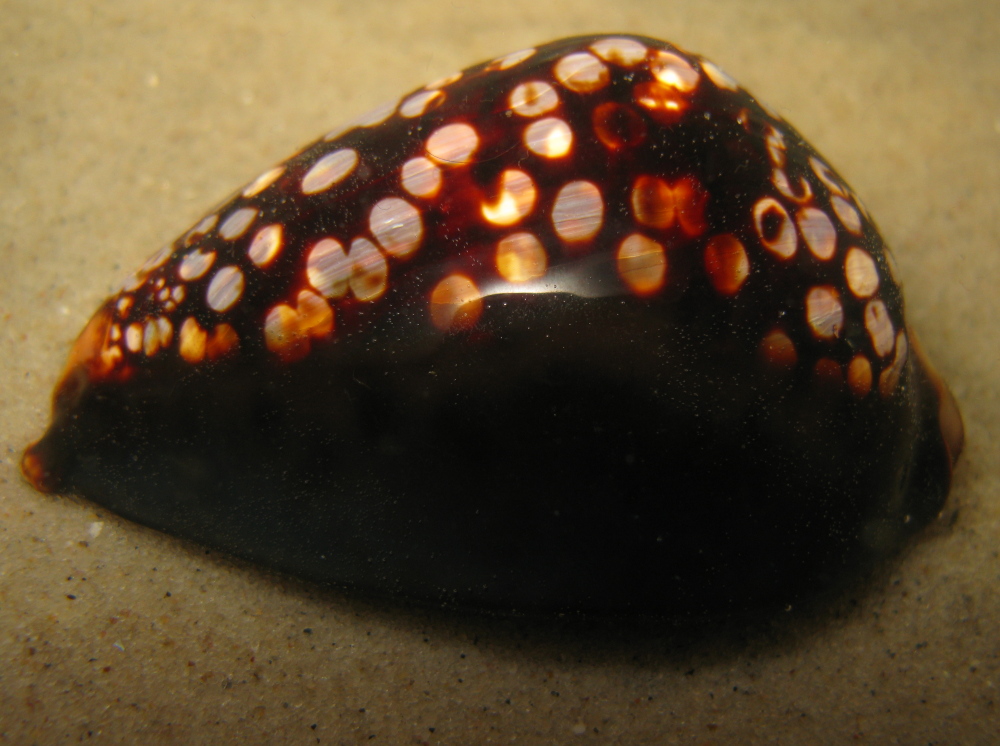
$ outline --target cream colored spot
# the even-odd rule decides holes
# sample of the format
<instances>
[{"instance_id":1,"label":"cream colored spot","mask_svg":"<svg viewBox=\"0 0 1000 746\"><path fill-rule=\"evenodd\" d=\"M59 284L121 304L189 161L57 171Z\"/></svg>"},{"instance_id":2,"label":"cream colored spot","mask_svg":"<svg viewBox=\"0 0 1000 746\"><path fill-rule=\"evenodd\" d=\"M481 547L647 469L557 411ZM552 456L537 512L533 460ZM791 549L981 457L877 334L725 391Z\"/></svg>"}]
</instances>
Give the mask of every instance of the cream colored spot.
<instances>
[{"instance_id":1,"label":"cream colored spot","mask_svg":"<svg viewBox=\"0 0 1000 746\"><path fill-rule=\"evenodd\" d=\"M170 323L170 319L160 315L156 320L156 326L160 333L160 345L163 347L168 347L174 338L174 325Z\"/></svg>"},{"instance_id":2,"label":"cream colored spot","mask_svg":"<svg viewBox=\"0 0 1000 746\"><path fill-rule=\"evenodd\" d=\"M581 93L590 93L602 88L611 80L608 68L599 60L589 53L581 52L567 55L560 59L555 65L554 72L556 79L569 90Z\"/></svg>"},{"instance_id":3,"label":"cream colored spot","mask_svg":"<svg viewBox=\"0 0 1000 746\"><path fill-rule=\"evenodd\" d=\"M698 71L686 59L675 53L660 50L656 52L650 63L650 70L655 78L663 85L685 94L693 91L698 85L700 78Z\"/></svg>"},{"instance_id":4,"label":"cream colored spot","mask_svg":"<svg viewBox=\"0 0 1000 746\"><path fill-rule=\"evenodd\" d=\"M860 216L855 208L845 199L839 196L835 195L831 197L831 204L835 212L843 225L852 233L856 235L860 235L862 231L862 225Z\"/></svg>"},{"instance_id":5,"label":"cream colored spot","mask_svg":"<svg viewBox=\"0 0 1000 746\"><path fill-rule=\"evenodd\" d=\"M177 285L173 287L171 295L173 301L177 304L181 303L184 299L186 295L186 291L184 285Z\"/></svg>"},{"instance_id":6,"label":"cream colored spot","mask_svg":"<svg viewBox=\"0 0 1000 746\"><path fill-rule=\"evenodd\" d=\"M809 161L811 167L814 173L821 182L834 194L843 197L847 197L847 191L843 184L836 177L828 165L814 156L810 156Z\"/></svg>"},{"instance_id":7,"label":"cream colored spot","mask_svg":"<svg viewBox=\"0 0 1000 746\"><path fill-rule=\"evenodd\" d=\"M272 224L258 230L247 250L247 255L256 266L265 267L279 254L283 247L283 228L281 224Z\"/></svg>"},{"instance_id":8,"label":"cream colored spot","mask_svg":"<svg viewBox=\"0 0 1000 746\"><path fill-rule=\"evenodd\" d=\"M832 339L838 337L843 327L844 317L843 307L836 289L830 286L818 286L809 290L806 299L806 320L815 335L821 339Z\"/></svg>"},{"instance_id":9,"label":"cream colored spot","mask_svg":"<svg viewBox=\"0 0 1000 746\"><path fill-rule=\"evenodd\" d=\"M879 391L885 397L890 396L898 383L908 355L908 346L906 336L903 331L899 331L896 336L895 350L895 355L892 364L881 373L879 379Z\"/></svg>"},{"instance_id":10,"label":"cream colored spot","mask_svg":"<svg viewBox=\"0 0 1000 746\"><path fill-rule=\"evenodd\" d=\"M301 187L304 194L314 194L324 191L345 178L354 170L358 162L358 154L354 149L344 148L328 153L317 161L309 170L302 179Z\"/></svg>"},{"instance_id":11,"label":"cream colored spot","mask_svg":"<svg viewBox=\"0 0 1000 746\"><path fill-rule=\"evenodd\" d=\"M523 171L508 169L501 176L500 192L494 203L483 203L481 209L483 216L492 224L502 226L509 226L518 223L533 210L537 194L536 188L531 178Z\"/></svg>"},{"instance_id":12,"label":"cream colored spot","mask_svg":"<svg viewBox=\"0 0 1000 746\"><path fill-rule=\"evenodd\" d=\"M498 242L495 261L498 273L508 282L517 283L524 282L541 277L546 273L548 259L544 248L538 239L533 234L525 232L519 232L506 237Z\"/></svg>"},{"instance_id":13,"label":"cream colored spot","mask_svg":"<svg viewBox=\"0 0 1000 746\"><path fill-rule=\"evenodd\" d=\"M242 197L252 197L257 195L276 181L285 171L285 166L278 166L262 174L247 186L242 193Z\"/></svg>"},{"instance_id":14,"label":"cream colored spot","mask_svg":"<svg viewBox=\"0 0 1000 746\"><path fill-rule=\"evenodd\" d=\"M462 72L456 72L448 76L439 79L427 84L425 87L426 90L435 90L443 88L456 82L462 78L463 74Z\"/></svg>"},{"instance_id":15,"label":"cream colored spot","mask_svg":"<svg viewBox=\"0 0 1000 746\"><path fill-rule=\"evenodd\" d=\"M121 329L120 325L116 324L112 324L111 329L109 334L109 338L111 342L116 342L120 341L122 336Z\"/></svg>"},{"instance_id":16,"label":"cream colored spot","mask_svg":"<svg viewBox=\"0 0 1000 746\"><path fill-rule=\"evenodd\" d=\"M728 296L735 295L748 277L750 268L748 256L742 243L732 234L721 234L713 237L706 245L704 257L706 272L713 287L721 295Z\"/></svg>"},{"instance_id":17,"label":"cream colored spot","mask_svg":"<svg viewBox=\"0 0 1000 746\"><path fill-rule=\"evenodd\" d=\"M370 302L380 296L385 290L388 272L386 259L371 241L362 238L354 239L349 252L345 253L341 244L333 238L324 238L315 244L307 256L307 277L311 285L325 297L344 297L349 288L357 299Z\"/></svg>"},{"instance_id":18,"label":"cream colored spot","mask_svg":"<svg viewBox=\"0 0 1000 746\"><path fill-rule=\"evenodd\" d=\"M767 150L772 163L777 169L783 169L786 161L786 145L783 132L775 127L769 125L765 139Z\"/></svg>"},{"instance_id":19,"label":"cream colored spot","mask_svg":"<svg viewBox=\"0 0 1000 746\"><path fill-rule=\"evenodd\" d=\"M389 197L381 200L372 207L369 216L369 228L380 245L391 255L398 258L406 258L418 248L423 232L423 225L419 210L404 200L396 197Z\"/></svg>"},{"instance_id":20,"label":"cream colored spot","mask_svg":"<svg viewBox=\"0 0 1000 746\"><path fill-rule=\"evenodd\" d=\"M447 166L454 166L467 165L479 144L479 139L474 127L464 123L457 123L443 126L432 133L426 141L426 150L429 156Z\"/></svg>"},{"instance_id":21,"label":"cream colored spot","mask_svg":"<svg viewBox=\"0 0 1000 746\"><path fill-rule=\"evenodd\" d=\"M553 87L542 81L530 81L520 84L512 91L509 97L509 108L521 116L532 117L548 112L558 106L559 102L558 95Z\"/></svg>"},{"instance_id":22,"label":"cream colored spot","mask_svg":"<svg viewBox=\"0 0 1000 746\"><path fill-rule=\"evenodd\" d=\"M811 201L813 196L812 188L804 177L800 177L799 182L799 188L798 193L793 189L784 170L780 169L774 169L772 173L772 182L782 195L795 202L801 204Z\"/></svg>"},{"instance_id":23,"label":"cream colored spot","mask_svg":"<svg viewBox=\"0 0 1000 746\"><path fill-rule=\"evenodd\" d=\"M265 319L264 328L265 343L268 349L278 355L283 361L288 362L303 358L311 348L311 338L318 338L327 336L332 332L334 319L332 307L322 298L306 289L298 293L296 309L284 304L278 304L269 311Z\"/></svg>"},{"instance_id":24,"label":"cream colored spot","mask_svg":"<svg viewBox=\"0 0 1000 746\"><path fill-rule=\"evenodd\" d=\"M202 254L201 249L197 249L184 256L178 266L177 273L181 280L187 281L191 281L202 277L212 265L215 259L216 254L213 250Z\"/></svg>"},{"instance_id":25,"label":"cream colored spot","mask_svg":"<svg viewBox=\"0 0 1000 746\"><path fill-rule=\"evenodd\" d=\"M399 109L400 115L407 118L413 118L422 115L430 108L435 108L443 103L445 96L440 90L425 90L414 95L403 101Z\"/></svg>"},{"instance_id":26,"label":"cream colored spot","mask_svg":"<svg viewBox=\"0 0 1000 746\"><path fill-rule=\"evenodd\" d=\"M853 247L848 250L845 260L845 275L848 286L853 294L859 298L867 298L873 295L879 287L880 281L876 265L872 257L865 251L857 247Z\"/></svg>"},{"instance_id":27,"label":"cream colored spot","mask_svg":"<svg viewBox=\"0 0 1000 746\"><path fill-rule=\"evenodd\" d=\"M160 348L159 329L154 319L150 319L145 322L143 333L142 345L143 351L147 357L153 356Z\"/></svg>"},{"instance_id":28,"label":"cream colored spot","mask_svg":"<svg viewBox=\"0 0 1000 746\"><path fill-rule=\"evenodd\" d=\"M765 336L761 342L760 351L765 361L774 368L786 370L794 367L797 362L797 352L794 344L785 332L780 329L774 329Z\"/></svg>"},{"instance_id":29,"label":"cream colored spot","mask_svg":"<svg viewBox=\"0 0 1000 746\"><path fill-rule=\"evenodd\" d=\"M535 48L530 48L521 50L496 59L485 69L489 70L506 70L528 59L536 53Z\"/></svg>"},{"instance_id":30,"label":"cream colored spot","mask_svg":"<svg viewBox=\"0 0 1000 746\"><path fill-rule=\"evenodd\" d=\"M568 124L560 118L545 118L529 124L524 133L524 141L529 150L541 156L549 158L556 158L564 156L570 151L573 141L573 134Z\"/></svg>"},{"instance_id":31,"label":"cream colored spot","mask_svg":"<svg viewBox=\"0 0 1000 746\"><path fill-rule=\"evenodd\" d=\"M664 286L667 269L667 257L662 244L638 233L633 233L624 239L619 246L616 257L618 274L633 293L640 296L647 296L657 292Z\"/></svg>"},{"instance_id":32,"label":"cream colored spot","mask_svg":"<svg viewBox=\"0 0 1000 746\"><path fill-rule=\"evenodd\" d=\"M372 127L382 123L386 120L395 112L397 101L393 100L382 104L359 117L331 131L324 137L324 141L331 141L350 130L356 127Z\"/></svg>"},{"instance_id":33,"label":"cream colored spot","mask_svg":"<svg viewBox=\"0 0 1000 746\"><path fill-rule=\"evenodd\" d=\"M433 198L440 189L442 181L441 170L431 161L423 156L406 161L401 170L401 183L404 189L414 196L424 198Z\"/></svg>"},{"instance_id":34,"label":"cream colored spot","mask_svg":"<svg viewBox=\"0 0 1000 746\"><path fill-rule=\"evenodd\" d=\"M154 319L147 320L144 331L143 338L143 347L144 351L147 356L152 356L161 348L165 348L169 346L173 337L173 327L169 320L164 317L158 317Z\"/></svg>"},{"instance_id":35,"label":"cream colored spot","mask_svg":"<svg viewBox=\"0 0 1000 746\"><path fill-rule=\"evenodd\" d=\"M244 276L240 269L233 265L229 265L219 269L210 282L206 294L206 301L209 307L218 312L224 312L233 306L241 297L244 287Z\"/></svg>"},{"instance_id":36,"label":"cream colored spot","mask_svg":"<svg viewBox=\"0 0 1000 746\"><path fill-rule=\"evenodd\" d=\"M770 251L783 259L787 259L793 256L797 249L797 240L795 228L785 208L773 198L766 197L761 199L755 204L753 212L754 222L757 233L763 245Z\"/></svg>"},{"instance_id":37,"label":"cream colored spot","mask_svg":"<svg viewBox=\"0 0 1000 746\"><path fill-rule=\"evenodd\" d=\"M143 326L138 323L132 323L126 328L125 335L125 339L126 347L133 353L137 352L142 349L143 339Z\"/></svg>"},{"instance_id":38,"label":"cream colored spot","mask_svg":"<svg viewBox=\"0 0 1000 746\"><path fill-rule=\"evenodd\" d=\"M179 334L179 352L182 358L190 363L196 363L204 359L206 352L207 334L193 317L188 317L181 326Z\"/></svg>"},{"instance_id":39,"label":"cream colored spot","mask_svg":"<svg viewBox=\"0 0 1000 746\"><path fill-rule=\"evenodd\" d=\"M590 45L590 50L606 62L617 64L626 67L632 67L644 60L648 51L644 45L634 39L613 37L599 40Z\"/></svg>"},{"instance_id":40,"label":"cream colored spot","mask_svg":"<svg viewBox=\"0 0 1000 746\"><path fill-rule=\"evenodd\" d=\"M836 231L832 222L824 211L812 207L807 207L798 211L796 215L796 221L807 246L816 257L822 260L828 260L833 257L836 249Z\"/></svg>"},{"instance_id":41,"label":"cream colored spot","mask_svg":"<svg viewBox=\"0 0 1000 746\"><path fill-rule=\"evenodd\" d=\"M207 234L215 226L218 221L218 214L213 214L204 218L186 234L183 242L185 247L190 246L197 237Z\"/></svg>"},{"instance_id":42,"label":"cream colored spot","mask_svg":"<svg viewBox=\"0 0 1000 746\"><path fill-rule=\"evenodd\" d=\"M867 303L864 314L865 326L870 336L874 350L881 358L889 355L893 349L895 331L885 304L880 300L872 300Z\"/></svg>"},{"instance_id":43,"label":"cream colored spot","mask_svg":"<svg viewBox=\"0 0 1000 746\"><path fill-rule=\"evenodd\" d=\"M478 321L483 309L482 295L472 280L462 274L453 274L444 278L436 285L431 294L429 308L431 320L435 327L443 331L467 329L473 326Z\"/></svg>"},{"instance_id":44,"label":"cream colored spot","mask_svg":"<svg viewBox=\"0 0 1000 746\"><path fill-rule=\"evenodd\" d=\"M250 207L246 207L238 210L229 215L223 222L219 229L219 234L223 239L230 240L236 239L243 234L256 218L258 214L258 210Z\"/></svg>"},{"instance_id":45,"label":"cream colored spot","mask_svg":"<svg viewBox=\"0 0 1000 746\"><path fill-rule=\"evenodd\" d=\"M701 65L708 78L719 88L727 90L734 91L738 89L738 84L732 77L712 62L708 60L702 59Z\"/></svg>"},{"instance_id":46,"label":"cream colored spot","mask_svg":"<svg viewBox=\"0 0 1000 746\"><path fill-rule=\"evenodd\" d=\"M564 241L573 242L584 241L593 237L602 226L604 205L600 192L593 183L586 181L573 181L563 186L558 193L552 211L552 221L556 232Z\"/></svg>"},{"instance_id":47,"label":"cream colored spot","mask_svg":"<svg viewBox=\"0 0 1000 746\"><path fill-rule=\"evenodd\" d=\"M120 318L125 319L131 310L134 304L134 298L130 295L123 295L118 300L116 306Z\"/></svg>"},{"instance_id":48,"label":"cream colored spot","mask_svg":"<svg viewBox=\"0 0 1000 746\"><path fill-rule=\"evenodd\" d=\"M859 354L852 359L848 367L847 376L848 385L854 395L859 398L862 398L870 392L873 379L872 367L868 359L864 356Z\"/></svg>"},{"instance_id":49,"label":"cream colored spot","mask_svg":"<svg viewBox=\"0 0 1000 746\"><path fill-rule=\"evenodd\" d=\"M163 246L148 258L139 270L139 274L147 274L163 265L171 255L172 251L170 246Z\"/></svg>"}]
</instances>

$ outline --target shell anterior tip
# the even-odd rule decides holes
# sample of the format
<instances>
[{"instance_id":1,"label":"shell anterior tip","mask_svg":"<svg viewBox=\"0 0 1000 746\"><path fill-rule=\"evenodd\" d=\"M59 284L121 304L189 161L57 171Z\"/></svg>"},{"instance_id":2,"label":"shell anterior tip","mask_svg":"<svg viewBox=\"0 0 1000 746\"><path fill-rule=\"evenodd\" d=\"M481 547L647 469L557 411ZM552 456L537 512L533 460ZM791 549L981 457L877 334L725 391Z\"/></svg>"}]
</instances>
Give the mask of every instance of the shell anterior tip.
<instances>
[{"instance_id":1,"label":"shell anterior tip","mask_svg":"<svg viewBox=\"0 0 1000 746\"><path fill-rule=\"evenodd\" d=\"M27 448L21 460L20 465L21 472L25 479L37 490L44 493L51 493L56 491L59 487L60 480L49 468L39 452L42 441L38 441Z\"/></svg>"}]
</instances>

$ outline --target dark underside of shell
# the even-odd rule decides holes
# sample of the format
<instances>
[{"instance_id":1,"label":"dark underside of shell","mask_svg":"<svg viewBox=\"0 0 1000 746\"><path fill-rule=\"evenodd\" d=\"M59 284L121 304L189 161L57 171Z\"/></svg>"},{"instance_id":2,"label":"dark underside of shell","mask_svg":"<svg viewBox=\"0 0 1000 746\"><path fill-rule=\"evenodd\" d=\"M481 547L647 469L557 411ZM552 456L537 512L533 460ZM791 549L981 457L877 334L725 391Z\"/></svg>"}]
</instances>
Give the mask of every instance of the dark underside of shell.
<instances>
[{"instance_id":1,"label":"dark underside of shell","mask_svg":"<svg viewBox=\"0 0 1000 746\"><path fill-rule=\"evenodd\" d=\"M84 495L128 518L310 580L347 586L365 593L508 612L574 612L700 614L786 603L838 583L897 550L901 541L941 510L951 468L937 430L937 403L919 395L928 385L918 364L907 366L905 389L913 395L857 402L834 393L817 397L811 384L755 371L737 338L723 351L692 330L680 335L668 315L606 299L534 296L492 299L477 330L431 344L396 327L336 348L336 365L316 358L294 368L253 369L231 364L85 391L71 417L57 422L36 451L65 465L63 489ZM519 314L500 310L516 300Z\"/></svg>"}]
</instances>

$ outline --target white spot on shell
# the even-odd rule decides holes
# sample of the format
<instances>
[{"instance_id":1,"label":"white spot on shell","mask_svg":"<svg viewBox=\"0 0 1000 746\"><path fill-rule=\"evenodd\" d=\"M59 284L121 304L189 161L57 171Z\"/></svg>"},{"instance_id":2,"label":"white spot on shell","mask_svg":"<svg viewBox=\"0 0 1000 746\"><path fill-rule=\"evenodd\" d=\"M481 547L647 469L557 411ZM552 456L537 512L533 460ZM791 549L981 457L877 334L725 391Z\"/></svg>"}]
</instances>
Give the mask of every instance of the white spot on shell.
<instances>
[{"instance_id":1,"label":"white spot on shell","mask_svg":"<svg viewBox=\"0 0 1000 746\"><path fill-rule=\"evenodd\" d=\"M821 182L829 189L831 193L843 197L847 197L848 193L845 187L836 177L828 165L814 156L810 156L809 161L811 167L814 173Z\"/></svg>"},{"instance_id":2,"label":"white spot on shell","mask_svg":"<svg viewBox=\"0 0 1000 746\"><path fill-rule=\"evenodd\" d=\"M688 60L675 53L660 50L656 52L650 63L650 70L655 78L663 85L674 89L682 93L691 93L697 86L701 76Z\"/></svg>"},{"instance_id":3,"label":"white spot on shell","mask_svg":"<svg viewBox=\"0 0 1000 746\"><path fill-rule=\"evenodd\" d=\"M566 88L572 91L583 93L592 92L604 87L609 82L610 76L607 68L600 60L585 51L566 55L555 64L554 72L556 79Z\"/></svg>"},{"instance_id":4,"label":"white spot on shell","mask_svg":"<svg viewBox=\"0 0 1000 746\"><path fill-rule=\"evenodd\" d=\"M515 283L524 282L541 277L545 274L548 261L547 255L543 246L534 234L526 232L520 232L508 236L501 240L497 245L495 262L499 273L506 281Z\"/></svg>"},{"instance_id":5,"label":"white spot on shell","mask_svg":"<svg viewBox=\"0 0 1000 746\"><path fill-rule=\"evenodd\" d=\"M615 37L598 40L589 46L591 50L604 61L627 67L631 67L641 62L646 57L648 50L644 45L634 39Z\"/></svg>"},{"instance_id":6,"label":"white spot on shell","mask_svg":"<svg viewBox=\"0 0 1000 746\"><path fill-rule=\"evenodd\" d=\"M845 275L848 287L857 298L867 298L874 294L878 288L880 283L878 272L875 262L869 253L857 247L853 247L848 250L845 259Z\"/></svg>"},{"instance_id":7,"label":"white spot on shell","mask_svg":"<svg viewBox=\"0 0 1000 746\"><path fill-rule=\"evenodd\" d=\"M509 97L509 107L517 114L527 117L534 117L552 110L559 104L558 95L553 87L542 81L530 81L520 84L512 91Z\"/></svg>"},{"instance_id":8,"label":"white spot on shell","mask_svg":"<svg viewBox=\"0 0 1000 746\"><path fill-rule=\"evenodd\" d=\"M401 169L401 183L404 189L412 195L417 197L428 198L434 197L440 189L442 177L440 168L424 156L408 160Z\"/></svg>"},{"instance_id":9,"label":"white spot on shell","mask_svg":"<svg viewBox=\"0 0 1000 746\"><path fill-rule=\"evenodd\" d=\"M444 126L434 131L428 138L426 142L426 151L432 158L447 166L454 166L467 165L472 155L478 147L480 141L474 127L464 123L456 123Z\"/></svg>"},{"instance_id":10,"label":"white spot on shell","mask_svg":"<svg viewBox=\"0 0 1000 746\"><path fill-rule=\"evenodd\" d=\"M347 177L356 167L358 160L358 154L354 149L344 148L329 153L318 160L309 170L302 179L302 193L307 194L314 194L325 190Z\"/></svg>"},{"instance_id":11,"label":"white spot on shell","mask_svg":"<svg viewBox=\"0 0 1000 746\"><path fill-rule=\"evenodd\" d=\"M573 181L562 187L557 195L552 211L552 220L556 233L564 240L570 242L584 241L594 236L600 228L603 220L603 201L599 190L593 183L586 181Z\"/></svg>"},{"instance_id":12,"label":"white spot on shell","mask_svg":"<svg viewBox=\"0 0 1000 746\"><path fill-rule=\"evenodd\" d=\"M126 347L132 352L137 352L142 349L143 337L143 328L141 324L133 323L126 328L125 337Z\"/></svg>"},{"instance_id":13,"label":"white spot on shell","mask_svg":"<svg viewBox=\"0 0 1000 746\"><path fill-rule=\"evenodd\" d=\"M796 215L796 221L807 246L816 257L822 260L828 260L833 257L836 249L836 231L832 222L825 212L813 207L807 207L798 211Z\"/></svg>"},{"instance_id":14,"label":"white spot on shell","mask_svg":"<svg viewBox=\"0 0 1000 746\"><path fill-rule=\"evenodd\" d=\"M369 228L378 242L389 254L399 258L407 257L418 248L423 232L422 218L418 209L404 200L391 196L380 201L372 207L369 217Z\"/></svg>"},{"instance_id":15,"label":"white spot on shell","mask_svg":"<svg viewBox=\"0 0 1000 746\"><path fill-rule=\"evenodd\" d=\"M732 77L712 62L708 60L702 59L701 65L708 78L719 88L727 90L734 91L738 89L738 84Z\"/></svg>"},{"instance_id":16,"label":"white spot on shell","mask_svg":"<svg viewBox=\"0 0 1000 746\"><path fill-rule=\"evenodd\" d=\"M799 182L799 192L794 191L784 170L780 169L775 169L772 173L772 182L783 196L799 204L810 202L813 196L812 189L807 181L804 177L800 177Z\"/></svg>"},{"instance_id":17,"label":"white spot on shell","mask_svg":"<svg viewBox=\"0 0 1000 746\"><path fill-rule=\"evenodd\" d=\"M496 59L486 69L506 70L528 59L536 53L536 49L532 48L521 50Z\"/></svg>"},{"instance_id":18,"label":"white spot on shell","mask_svg":"<svg viewBox=\"0 0 1000 746\"><path fill-rule=\"evenodd\" d=\"M456 82L462 78L463 74L462 72L456 72L452 74L428 83L425 87L426 90L435 90L443 88Z\"/></svg>"},{"instance_id":19,"label":"white spot on shell","mask_svg":"<svg viewBox=\"0 0 1000 746\"><path fill-rule=\"evenodd\" d=\"M843 326L844 316L843 308L837 292L833 287L825 286L811 288L806 297L806 315L807 321L814 334L821 339L831 339L838 336Z\"/></svg>"},{"instance_id":20,"label":"white spot on shell","mask_svg":"<svg viewBox=\"0 0 1000 746\"><path fill-rule=\"evenodd\" d=\"M243 234L256 218L258 214L258 210L251 207L244 207L230 214L221 224L218 232L221 237L227 240L232 240L237 238Z\"/></svg>"},{"instance_id":21,"label":"white spot on shell","mask_svg":"<svg viewBox=\"0 0 1000 746\"><path fill-rule=\"evenodd\" d=\"M172 253L170 245L165 245L158 250L147 259L139 270L139 274L147 274L158 268L164 264Z\"/></svg>"},{"instance_id":22,"label":"white spot on shell","mask_svg":"<svg viewBox=\"0 0 1000 746\"><path fill-rule=\"evenodd\" d=\"M330 141L335 139L346 132L356 127L372 127L382 123L390 117L396 110L397 101L393 100L382 104L359 117L336 129L328 133L324 138L325 141Z\"/></svg>"},{"instance_id":23,"label":"white spot on shell","mask_svg":"<svg viewBox=\"0 0 1000 746\"><path fill-rule=\"evenodd\" d=\"M839 196L835 195L831 197L831 204L841 223L852 233L856 235L860 235L862 231L862 225L859 213L847 200Z\"/></svg>"},{"instance_id":24,"label":"white spot on shell","mask_svg":"<svg viewBox=\"0 0 1000 746\"><path fill-rule=\"evenodd\" d=\"M177 272L180 279L186 281L195 280L203 276L212 265L215 259L216 253L213 251L203 253L199 248L185 255L178 266Z\"/></svg>"},{"instance_id":25,"label":"white spot on shell","mask_svg":"<svg viewBox=\"0 0 1000 746\"><path fill-rule=\"evenodd\" d=\"M412 118L423 115L432 104L436 107L444 101L444 94L438 90L426 90L413 95L402 102L399 108L400 115L407 118Z\"/></svg>"},{"instance_id":26,"label":"white spot on shell","mask_svg":"<svg viewBox=\"0 0 1000 746\"><path fill-rule=\"evenodd\" d=\"M566 155L572 147L573 137L572 131L568 124L561 119L550 117L533 122L524 131L524 141L527 148L538 155L549 158L557 158Z\"/></svg>"},{"instance_id":27,"label":"white spot on shell","mask_svg":"<svg viewBox=\"0 0 1000 746\"><path fill-rule=\"evenodd\" d=\"M865 326L870 336L874 350L880 357L884 357L892 352L894 343L894 329L885 304L880 300L872 300L867 303L864 314Z\"/></svg>"},{"instance_id":28,"label":"white spot on shell","mask_svg":"<svg viewBox=\"0 0 1000 746\"><path fill-rule=\"evenodd\" d=\"M247 251L247 255L256 266L263 267L269 264L280 252L283 246L283 229L281 224L272 224L258 230Z\"/></svg>"},{"instance_id":29,"label":"white spot on shell","mask_svg":"<svg viewBox=\"0 0 1000 746\"><path fill-rule=\"evenodd\" d=\"M206 295L206 301L209 307L218 312L225 312L237 302L242 294L244 287L244 279L243 274L239 268L232 265L221 267L216 273L209 284Z\"/></svg>"},{"instance_id":30,"label":"white spot on shell","mask_svg":"<svg viewBox=\"0 0 1000 746\"><path fill-rule=\"evenodd\" d=\"M247 186L242 193L242 197L252 197L258 194L275 182L285 171L285 166L278 166L262 174Z\"/></svg>"}]
</instances>

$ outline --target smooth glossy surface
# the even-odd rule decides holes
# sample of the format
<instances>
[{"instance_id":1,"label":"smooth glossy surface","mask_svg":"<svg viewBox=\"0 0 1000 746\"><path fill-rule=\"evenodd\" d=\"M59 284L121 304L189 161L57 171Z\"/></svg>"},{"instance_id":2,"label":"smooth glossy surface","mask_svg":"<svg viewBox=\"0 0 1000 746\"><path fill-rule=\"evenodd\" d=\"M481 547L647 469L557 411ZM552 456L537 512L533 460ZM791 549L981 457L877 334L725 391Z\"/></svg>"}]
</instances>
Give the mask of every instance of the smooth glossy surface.
<instances>
[{"instance_id":1,"label":"smooth glossy surface","mask_svg":"<svg viewBox=\"0 0 1000 746\"><path fill-rule=\"evenodd\" d=\"M784 602L821 588L889 554L941 509L962 444L961 420L953 399L929 366L908 327L882 239L851 189L790 125L771 114L714 64L642 36L568 39L496 59L417 91L307 148L261 176L140 269L96 314L77 342L55 395L52 427L25 455L21 469L39 490L75 492L141 522L307 578L373 593L505 610L696 613Z\"/></svg>"}]
</instances>

